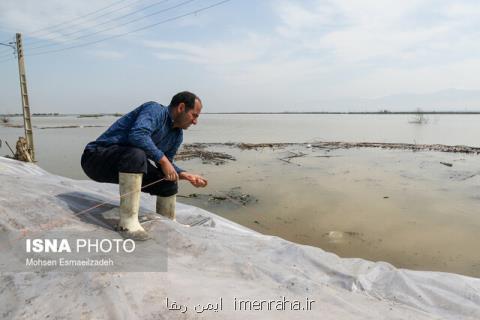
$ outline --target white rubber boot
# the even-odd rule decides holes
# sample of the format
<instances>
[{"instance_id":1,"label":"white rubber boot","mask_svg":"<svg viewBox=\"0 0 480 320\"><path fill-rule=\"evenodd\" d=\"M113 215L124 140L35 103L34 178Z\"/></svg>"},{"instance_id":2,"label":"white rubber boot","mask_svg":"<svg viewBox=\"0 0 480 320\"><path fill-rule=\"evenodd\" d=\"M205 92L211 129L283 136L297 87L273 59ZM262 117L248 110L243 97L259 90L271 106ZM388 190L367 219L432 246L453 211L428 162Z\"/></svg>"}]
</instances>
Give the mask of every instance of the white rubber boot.
<instances>
[{"instance_id":1,"label":"white rubber boot","mask_svg":"<svg viewBox=\"0 0 480 320\"><path fill-rule=\"evenodd\" d=\"M156 207L156 212L170 219L176 221L175 217L176 195L174 195L167 197L163 197L157 196Z\"/></svg>"},{"instance_id":2,"label":"white rubber boot","mask_svg":"<svg viewBox=\"0 0 480 320\"><path fill-rule=\"evenodd\" d=\"M138 220L138 215L140 203L140 198L142 179L143 174L131 173L125 173L119 172L119 187L121 199L120 202L120 218L117 229L122 236L129 239L142 241L147 240L150 238L148 234L141 225Z\"/></svg>"}]
</instances>

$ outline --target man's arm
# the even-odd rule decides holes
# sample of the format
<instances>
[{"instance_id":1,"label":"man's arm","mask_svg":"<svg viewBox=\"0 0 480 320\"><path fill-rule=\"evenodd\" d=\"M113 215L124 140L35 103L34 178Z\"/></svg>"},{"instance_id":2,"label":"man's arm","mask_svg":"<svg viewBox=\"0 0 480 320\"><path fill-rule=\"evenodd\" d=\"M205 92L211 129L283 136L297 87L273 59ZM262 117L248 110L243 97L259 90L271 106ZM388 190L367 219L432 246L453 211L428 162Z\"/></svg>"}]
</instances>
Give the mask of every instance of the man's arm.
<instances>
[{"instance_id":1,"label":"man's arm","mask_svg":"<svg viewBox=\"0 0 480 320\"><path fill-rule=\"evenodd\" d=\"M153 103L145 108L139 113L135 122L131 128L128 138L130 144L144 150L148 156L158 163L159 163L166 179L170 181L174 181L178 180L178 171L169 159L167 154L166 154L161 150L157 148L151 137L152 133L157 129L161 129L158 125L164 121L157 109L159 108L158 104Z\"/></svg>"},{"instance_id":2,"label":"man's arm","mask_svg":"<svg viewBox=\"0 0 480 320\"><path fill-rule=\"evenodd\" d=\"M179 174L186 171L175 165L174 161L173 161L176 154L180 146L183 141L183 133L181 130L178 136L176 140L172 147L167 151L165 153L165 157L167 161L171 164L171 168L170 166L166 166L166 168L170 173L170 177L176 177L175 181L179 179ZM167 176L168 176L163 168L165 167L161 164L162 165L162 169L166 175ZM175 171L175 175L171 170L173 169ZM166 161L162 158L161 162L162 161ZM169 180L171 179L166 178Z\"/></svg>"},{"instance_id":3,"label":"man's arm","mask_svg":"<svg viewBox=\"0 0 480 320\"><path fill-rule=\"evenodd\" d=\"M184 171L186 171L176 165L174 162L174 158L179 148L183 141L183 133L181 132L177 138L172 148L164 153L166 154L165 155L173 166L178 175L179 174Z\"/></svg>"},{"instance_id":4,"label":"man's arm","mask_svg":"<svg viewBox=\"0 0 480 320\"><path fill-rule=\"evenodd\" d=\"M172 164L166 156L164 155L159 161L159 163L164 174L166 179L170 181L176 181L180 178L177 172Z\"/></svg>"},{"instance_id":5,"label":"man's arm","mask_svg":"<svg viewBox=\"0 0 480 320\"><path fill-rule=\"evenodd\" d=\"M142 109L130 130L128 137L128 142L133 146L140 148L146 152L146 154L156 162L160 161L165 154L157 148L151 137L152 134L162 121L160 112L158 112L159 105L155 103L151 103L151 104Z\"/></svg>"},{"instance_id":6,"label":"man's arm","mask_svg":"<svg viewBox=\"0 0 480 320\"><path fill-rule=\"evenodd\" d=\"M179 178L183 180L188 180L193 186L198 187L203 187L207 186L208 182L205 178L199 175L192 174L184 171L179 174Z\"/></svg>"},{"instance_id":7,"label":"man's arm","mask_svg":"<svg viewBox=\"0 0 480 320\"><path fill-rule=\"evenodd\" d=\"M159 162L167 180L171 181L175 181L179 179L189 181L193 186L198 187L203 187L207 186L208 182L205 178L199 175L192 174L185 171L181 171L178 174L173 165L165 155L163 157Z\"/></svg>"}]
</instances>

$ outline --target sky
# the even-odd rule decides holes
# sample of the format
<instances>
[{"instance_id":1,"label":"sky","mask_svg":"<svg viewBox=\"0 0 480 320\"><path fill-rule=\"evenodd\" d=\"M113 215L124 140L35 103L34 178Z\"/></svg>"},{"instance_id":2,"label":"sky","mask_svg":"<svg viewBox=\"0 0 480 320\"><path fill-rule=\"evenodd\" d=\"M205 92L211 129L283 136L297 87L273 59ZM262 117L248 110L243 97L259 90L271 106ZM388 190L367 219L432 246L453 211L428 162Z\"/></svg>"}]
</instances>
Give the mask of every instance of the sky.
<instances>
[{"instance_id":1,"label":"sky","mask_svg":"<svg viewBox=\"0 0 480 320\"><path fill-rule=\"evenodd\" d=\"M202 98L205 112L362 111L390 110L395 111L416 109L465 111L480 110L480 2L476 0L233 0L222 3L218 0L97 0L72 1L51 0L1 0L0 5L0 43L12 41L16 32L23 33L28 86L32 112L89 113L127 112L144 102L153 100L166 105L175 93L185 90L193 91ZM0 113L21 113L18 67L11 48L0 45Z\"/></svg>"}]
</instances>

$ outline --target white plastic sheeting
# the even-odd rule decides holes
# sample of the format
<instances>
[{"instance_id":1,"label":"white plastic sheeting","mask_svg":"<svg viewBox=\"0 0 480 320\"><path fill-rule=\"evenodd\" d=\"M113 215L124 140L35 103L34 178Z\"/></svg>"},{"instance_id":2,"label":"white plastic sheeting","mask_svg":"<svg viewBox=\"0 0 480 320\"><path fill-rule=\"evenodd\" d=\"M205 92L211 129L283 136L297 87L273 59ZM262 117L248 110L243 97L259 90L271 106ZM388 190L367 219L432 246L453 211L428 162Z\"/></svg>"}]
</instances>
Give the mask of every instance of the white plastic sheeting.
<instances>
[{"instance_id":1,"label":"white plastic sheeting","mask_svg":"<svg viewBox=\"0 0 480 320\"><path fill-rule=\"evenodd\" d=\"M244 319L250 318L271 319L480 319L480 280L455 274L432 272L423 272L398 269L387 263L375 263L360 259L344 259L317 248L295 244L277 237L262 235L198 208L178 203L177 208L178 223L161 218L151 222L149 227L152 234L168 233L168 272L115 272L67 273L2 272L0 279L0 316L5 319L30 319L34 318L69 319ZM92 198L102 201L117 198L118 186L75 180L52 175L33 165L0 158L0 227L2 233L21 237L21 231L27 229L40 230L43 238L55 229L96 230L112 237L119 237L114 231L76 216L84 198L89 205ZM142 195L142 212L152 212L154 208L154 197ZM0 249L0 261L9 260L13 254L4 247ZM163 244L152 243L149 247L152 258ZM294 301L298 301L305 310L292 310ZM62 218L63 223L56 225L51 222ZM188 228L192 221L202 221ZM37 228L50 224L53 228ZM310 308L306 307L306 298L310 301Z\"/></svg>"}]
</instances>

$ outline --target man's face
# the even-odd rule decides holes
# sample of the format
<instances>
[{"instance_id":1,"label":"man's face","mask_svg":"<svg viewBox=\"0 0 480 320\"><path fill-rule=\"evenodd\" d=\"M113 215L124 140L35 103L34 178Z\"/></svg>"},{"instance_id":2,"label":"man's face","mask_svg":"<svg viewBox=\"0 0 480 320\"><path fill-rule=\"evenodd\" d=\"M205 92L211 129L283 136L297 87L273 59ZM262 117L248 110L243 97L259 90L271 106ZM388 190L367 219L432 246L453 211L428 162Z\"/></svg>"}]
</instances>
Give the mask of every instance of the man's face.
<instances>
[{"instance_id":1,"label":"man's face","mask_svg":"<svg viewBox=\"0 0 480 320\"><path fill-rule=\"evenodd\" d=\"M176 126L181 128L185 130L189 128L191 124L195 125L197 124L199 116L201 112L202 106L201 102L197 99L195 101L194 108L191 109L187 112L185 112L185 105L183 104L179 105L180 111L178 119L178 122Z\"/></svg>"}]
</instances>

